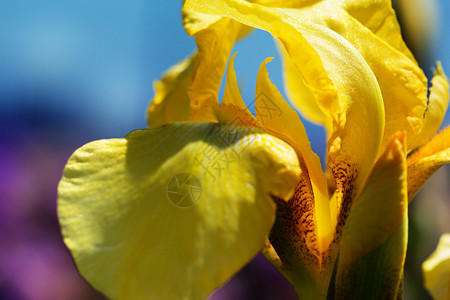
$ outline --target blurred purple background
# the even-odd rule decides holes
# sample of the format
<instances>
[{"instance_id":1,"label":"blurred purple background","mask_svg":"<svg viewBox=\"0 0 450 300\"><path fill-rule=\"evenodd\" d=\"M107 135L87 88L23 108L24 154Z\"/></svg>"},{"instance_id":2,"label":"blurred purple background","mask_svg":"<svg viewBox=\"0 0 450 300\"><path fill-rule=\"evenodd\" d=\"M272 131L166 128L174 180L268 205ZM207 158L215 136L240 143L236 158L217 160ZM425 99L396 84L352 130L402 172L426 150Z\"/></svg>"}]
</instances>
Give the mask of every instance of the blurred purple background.
<instances>
[{"instance_id":1,"label":"blurred purple background","mask_svg":"<svg viewBox=\"0 0 450 300\"><path fill-rule=\"evenodd\" d=\"M122 137L134 129L146 127L144 117L147 106L153 95L152 82L160 77L163 72L196 49L193 38L187 36L182 28L180 12L181 1L4 1L0 1L0 299L52 300L69 299L103 299L101 295L91 289L76 272L69 253L63 244L56 216L56 190L65 162L72 152L84 143L101 138ZM410 207L411 219L411 235L405 279L407 299L425 299L426 294L421 285L420 264L433 250L441 233L450 230L449 217L449 167L441 169L424 188ZM223 287L214 293L212 299L296 299L292 289L284 280L262 257L258 257ZM235 47L239 52L235 63L238 79L243 88L243 98L250 102L253 98L257 71L261 62L270 55L276 59L267 66L272 80L282 90L282 82L279 56L269 34L258 31ZM440 59L448 75L450 68L449 0L440 0L432 18L436 29L434 38L429 41L430 48L417 48L422 66L429 76L435 60ZM323 129L304 121L314 149L323 159L325 155L325 140ZM410 25L408 34L414 35L414 27ZM450 118L448 113L444 124L450 124ZM422 24L428 20L417 20L416 24Z\"/></svg>"}]
</instances>

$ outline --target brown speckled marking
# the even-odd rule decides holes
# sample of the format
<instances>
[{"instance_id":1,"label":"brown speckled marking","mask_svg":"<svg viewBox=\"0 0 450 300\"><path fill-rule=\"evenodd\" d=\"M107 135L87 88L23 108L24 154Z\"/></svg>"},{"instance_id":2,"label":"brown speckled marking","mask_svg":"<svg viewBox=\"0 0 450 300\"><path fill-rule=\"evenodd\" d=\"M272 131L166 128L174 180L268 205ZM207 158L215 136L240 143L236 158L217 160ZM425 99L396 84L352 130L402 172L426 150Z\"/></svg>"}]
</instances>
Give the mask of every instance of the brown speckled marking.
<instances>
[{"instance_id":1,"label":"brown speckled marking","mask_svg":"<svg viewBox=\"0 0 450 300\"><path fill-rule=\"evenodd\" d=\"M304 161L300 156L299 160L302 173L293 197L286 202L278 198L273 198L277 206L276 219L269 238L272 247L267 245L263 252L270 261L285 275L288 280L298 281L311 280L308 284L316 285L317 289L327 291L339 250L339 244L342 237L343 230L355 198L358 192L357 187L358 167L348 162L352 160L343 159L337 160L329 166L333 175L335 185L334 190L338 199L337 208L338 213L336 226L332 242L327 249L319 251L317 225L316 221L314 196L309 175ZM333 288L327 292L334 293Z\"/></svg>"},{"instance_id":2,"label":"brown speckled marking","mask_svg":"<svg viewBox=\"0 0 450 300\"><path fill-rule=\"evenodd\" d=\"M351 208L357 192L355 184L358 175L357 168L350 164L343 161L338 161L333 164L329 166L334 176L335 180L335 191L338 201L338 210L337 222L333 240L333 244L335 245L339 244L341 237L342 237L343 229L350 213Z\"/></svg>"},{"instance_id":3,"label":"brown speckled marking","mask_svg":"<svg viewBox=\"0 0 450 300\"><path fill-rule=\"evenodd\" d=\"M277 211L276 220L271 232L270 241L275 249L282 263L283 269L289 272L296 264L300 264L311 270L312 268L316 272L323 267L325 253L320 253L318 249L316 222L314 212L314 198L311 184L304 160L300 159L300 163L302 171L301 177L295 191L294 195L290 200L286 202L281 199L274 198L277 205Z\"/></svg>"}]
</instances>

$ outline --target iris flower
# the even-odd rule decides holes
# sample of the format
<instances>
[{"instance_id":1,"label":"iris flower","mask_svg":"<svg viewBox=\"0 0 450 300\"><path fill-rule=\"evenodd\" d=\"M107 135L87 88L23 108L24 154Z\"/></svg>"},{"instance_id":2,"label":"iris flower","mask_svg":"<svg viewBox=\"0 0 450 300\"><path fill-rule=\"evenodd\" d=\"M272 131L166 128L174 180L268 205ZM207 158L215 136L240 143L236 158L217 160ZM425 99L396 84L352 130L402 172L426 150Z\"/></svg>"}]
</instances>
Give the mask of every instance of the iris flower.
<instances>
[{"instance_id":1,"label":"iris flower","mask_svg":"<svg viewBox=\"0 0 450 300\"><path fill-rule=\"evenodd\" d=\"M407 207L410 200L431 174L450 159L450 128L436 135L448 105L448 83L441 66L437 65L428 99L426 78L403 41L390 1L333 0L313 1L257 1L253 3L235 0L202 1L186 0L183 9L183 20L186 31L195 38L199 50L169 70L155 85L155 96L147 112L148 129L133 131L126 138L95 141L81 147L69 159L59 186L58 212L66 245L71 251L79 271L94 287L113 299L203 299L232 276L260 251L293 285L301 299L393 299L402 295L402 280L407 238ZM258 71L255 98L255 117L251 114L240 95L233 66L234 56L229 61L225 91L220 105L218 99L220 83L235 42L249 34L253 28L267 30L276 40L282 54L287 94L294 107L306 118L325 127L327 134L327 169L323 171L318 157L311 149L303 124L269 79L265 60Z\"/></svg>"}]
</instances>

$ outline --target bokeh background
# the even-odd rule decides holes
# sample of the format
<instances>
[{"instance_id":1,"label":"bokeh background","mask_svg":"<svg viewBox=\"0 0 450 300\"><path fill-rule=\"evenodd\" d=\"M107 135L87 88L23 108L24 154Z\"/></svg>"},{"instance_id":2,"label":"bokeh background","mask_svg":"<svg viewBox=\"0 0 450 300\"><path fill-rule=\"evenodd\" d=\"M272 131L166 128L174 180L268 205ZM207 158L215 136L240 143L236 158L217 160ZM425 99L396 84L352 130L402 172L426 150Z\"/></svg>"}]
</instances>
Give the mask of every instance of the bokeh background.
<instances>
[{"instance_id":1,"label":"bokeh background","mask_svg":"<svg viewBox=\"0 0 450 300\"><path fill-rule=\"evenodd\" d=\"M191 53L196 48L193 38L186 35L182 27L180 14L181 2L176 0L145 1L21 1L1 0L0 5L0 299L52 300L69 299L103 299L101 295L90 288L76 272L69 253L63 244L56 216L56 190L65 162L73 151L85 143L102 138L122 137L132 130L145 127L145 111L153 96L153 83L165 70ZM410 206L410 236L405 277L405 299L429 299L422 285L420 264L433 251L441 234L450 231L449 167L443 167L434 175ZM441 60L444 68L450 75L450 0L403 0L395 2L406 39L416 54L428 77L436 60ZM262 257L258 256L229 282L213 294L212 299L296 299L294 291ZM256 31L249 37L235 46L237 54L235 65L244 100L251 102L254 96L256 74L260 64L268 56L276 57L268 66L271 79L283 93L283 84L279 57L271 37L266 32ZM304 121L314 149L323 159L325 155L325 137L322 128ZM443 124L450 125L450 117L448 113Z\"/></svg>"}]
</instances>

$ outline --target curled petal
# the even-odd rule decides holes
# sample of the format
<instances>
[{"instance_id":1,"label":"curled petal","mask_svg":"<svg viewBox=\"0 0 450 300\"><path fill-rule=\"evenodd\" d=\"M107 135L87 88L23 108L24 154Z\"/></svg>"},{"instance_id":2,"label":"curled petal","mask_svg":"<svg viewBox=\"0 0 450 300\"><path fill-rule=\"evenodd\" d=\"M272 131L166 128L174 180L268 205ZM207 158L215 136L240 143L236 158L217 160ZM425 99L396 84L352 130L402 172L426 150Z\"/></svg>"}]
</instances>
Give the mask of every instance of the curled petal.
<instances>
[{"instance_id":1,"label":"curled petal","mask_svg":"<svg viewBox=\"0 0 450 300\"><path fill-rule=\"evenodd\" d=\"M395 12L392 7L390 0L372 1L349 0L339 1L330 0L336 2L354 18L365 27L378 37L396 50L400 52L415 63L415 59L403 40L399 24L398 23ZM369 44L364 46L369 47Z\"/></svg>"},{"instance_id":2,"label":"curled petal","mask_svg":"<svg viewBox=\"0 0 450 300\"><path fill-rule=\"evenodd\" d=\"M222 19L220 16L214 16L193 11L183 7L182 10L182 17L183 25L188 35L193 35L200 31L208 28L214 24Z\"/></svg>"},{"instance_id":3,"label":"curled petal","mask_svg":"<svg viewBox=\"0 0 450 300\"><path fill-rule=\"evenodd\" d=\"M323 26L339 34L355 48L369 66L376 77L383 96L386 115L386 121L382 149L386 147L392 135L399 131L405 131L407 135L408 150L413 147L412 143L415 137L420 131L424 122L423 115L427 107L427 85L426 78L411 53L403 42L399 26L390 2L386 0L378 1L341 1L325 0L295 9L273 9L277 14L284 15L297 23L308 21ZM300 101L298 107L306 117L312 117L312 121L319 122L327 126L327 119L322 116L310 98L302 98L293 96L292 101ZM300 88L291 82L297 81L295 73L289 69L289 57L286 63L287 88L291 96Z\"/></svg>"},{"instance_id":4,"label":"curled petal","mask_svg":"<svg viewBox=\"0 0 450 300\"><path fill-rule=\"evenodd\" d=\"M446 127L446 128L433 137L432 139L423 145L410 155L409 154L407 162L408 164L408 196L410 202L417 192L433 173L439 169L443 164L450 163L450 127Z\"/></svg>"},{"instance_id":5,"label":"curled petal","mask_svg":"<svg viewBox=\"0 0 450 300\"><path fill-rule=\"evenodd\" d=\"M283 62L284 73L283 71L286 93L289 99L295 104L301 115L310 121L317 124L323 125L329 134L332 129L332 120L320 107L317 102L313 90L305 82L301 74L287 52L285 48L281 43L277 43L280 51Z\"/></svg>"},{"instance_id":6,"label":"curled petal","mask_svg":"<svg viewBox=\"0 0 450 300\"><path fill-rule=\"evenodd\" d=\"M193 75L192 71L198 54L194 53L189 57L172 67L163 75L162 79L154 83L155 96L149 106L146 115L148 127L153 128L172 122L183 121L189 120L190 112L190 104L187 91L192 82Z\"/></svg>"},{"instance_id":7,"label":"curled petal","mask_svg":"<svg viewBox=\"0 0 450 300\"><path fill-rule=\"evenodd\" d=\"M93 286L114 299L203 299L242 267L261 250L267 238L275 216L275 206L270 195L289 199L298 181L300 172L296 153L285 143L255 128L231 126L200 122L196 123L175 123L154 129L134 131L123 139L101 140L90 143L77 150L69 160L59 187L58 211L65 242L71 251L80 272Z\"/></svg>"},{"instance_id":8,"label":"curled petal","mask_svg":"<svg viewBox=\"0 0 450 300\"><path fill-rule=\"evenodd\" d=\"M432 86L430 90L429 103L426 111L424 114L424 121L422 129L418 136L414 137L411 143L411 149L421 145L437 132L444 118L449 102L449 82L443 71L441 64L437 62L436 70L433 79L431 80Z\"/></svg>"},{"instance_id":9,"label":"curled petal","mask_svg":"<svg viewBox=\"0 0 450 300\"><path fill-rule=\"evenodd\" d=\"M237 82L234 67L234 60L237 53L235 53L230 59L227 70L227 78L223 97L220 106L215 106L214 111L215 117L219 123L240 126L247 126L261 128L256 119L247 107L241 96Z\"/></svg>"},{"instance_id":10,"label":"curled petal","mask_svg":"<svg viewBox=\"0 0 450 300\"><path fill-rule=\"evenodd\" d=\"M222 100L221 105L222 110L226 110L228 106L231 109L237 110L243 112L240 114L232 114L231 119L224 122L229 124L238 125L252 124L256 125L256 120L252 114L247 107L241 96L237 82L236 78L236 74L234 68L234 62L237 52L230 58L228 65L227 72L227 78L224 93ZM243 119L241 121L241 115L244 115Z\"/></svg>"},{"instance_id":11,"label":"curled petal","mask_svg":"<svg viewBox=\"0 0 450 300\"><path fill-rule=\"evenodd\" d=\"M194 67L194 78L192 84L189 88L188 92L191 103L191 115L193 120L213 120L207 117L212 112L211 108L218 105L218 94L222 78L233 46L238 37L242 25L233 20L226 18L222 18L208 28L198 32L194 36L199 52L199 57Z\"/></svg>"},{"instance_id":12,"label":"curled petal","mask_svg":"<svg viewBox=\"0 0 450 300\"><path fill-rule=\"evenodd\" d=\"M188 90L190 100L191 120L214 121L214 110L217 106L218 102L218 96L220 85L232 48L237 40L247 35L251 30L246 26L234 20L195 11L183 5L183 22L186 30L189 34L194 36L198 49L198 58L193 70L194 75L192 83Z\"/></svg>"},{"instance_id":13,"label":"curled petal","mask_svg":"<svg viewBox=\"0 0 450 300\"><path fill-rule=\"evenodd\" d=\"M211 121L216 121L213 111L218 106L218 95L220 84L232 47L236 41L250 33L251 29L233 20L196 12L183 7L183 22L187 33L194 36L199 50L168 70L159 81L154 83L155 95L147 111L147 121L149 128L154 128L170 122L190 120Z\"/></svg>"}]
</instances>

